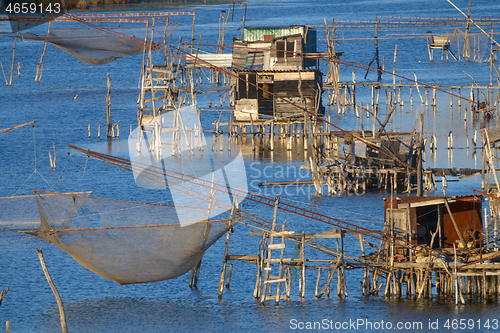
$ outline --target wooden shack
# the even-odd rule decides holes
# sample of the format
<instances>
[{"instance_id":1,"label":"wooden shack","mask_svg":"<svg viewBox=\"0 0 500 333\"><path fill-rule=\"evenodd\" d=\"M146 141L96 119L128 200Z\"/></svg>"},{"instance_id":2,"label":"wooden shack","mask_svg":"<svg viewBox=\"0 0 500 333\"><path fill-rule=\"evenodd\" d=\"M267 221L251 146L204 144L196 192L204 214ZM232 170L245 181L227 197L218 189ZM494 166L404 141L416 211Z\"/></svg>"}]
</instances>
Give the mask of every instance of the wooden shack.
<instances>
[{"instance_id":1,"label":"wooden shack","mask_svg":"<svg viewBox=\"0 0 500 333\"><path fill-rule=\"evenodd\" d=\"M303 115L302 111L282 99L306 108L308 111L321 114L325 112L322 103L322 74L317 68L316 37L316 30L305 26L290 26L286 27L245 27L242 40L233 39L232 70L236 77L232 78L231 87L235 110L234 115L234 120L245 120L269 117L280 117L298 115Z\"/></svg>"},{"instance_id":2,"label":"wooden shack","mask_svg":"<svg viewBox=\"0 0 500 333\"><path fill-rule=\"evenodd\" d=\"M391 198L384 198L385 214L384 231L397 237L411 242L415 244L436 248L453 248L454 243L456 247L481 247L484 237L482 222L482 196L442 197L420 197L410 196L393 198L391 208Z\"/></svg>"}]
</instances>

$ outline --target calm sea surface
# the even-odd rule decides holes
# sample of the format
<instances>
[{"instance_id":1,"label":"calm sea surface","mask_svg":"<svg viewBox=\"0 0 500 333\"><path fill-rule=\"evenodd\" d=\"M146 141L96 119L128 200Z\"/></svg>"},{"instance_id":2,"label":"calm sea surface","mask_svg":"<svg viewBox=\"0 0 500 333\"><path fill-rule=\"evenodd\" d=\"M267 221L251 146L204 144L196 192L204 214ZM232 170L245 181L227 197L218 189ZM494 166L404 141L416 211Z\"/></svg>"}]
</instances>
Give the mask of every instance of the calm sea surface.
<instances>
[{"instance_id":1,"label":"calm sea surface","mask_svg":"<svg viewBox=\"0 0 500 333\"><path fill-rule=\"evenodd\" d=\"M348 298L314 299L316 271L308 272L305 301L298 298L298 281L292 287L292 298L276 307L272 304L260 305L252 297L256 271L255 266L238 262L234 264L230 291L225 289L222 301L217 298L217 288L225 242L219 241L208 250L202 263L198 289L189 289L189 273L169 281L123 286L98 276L78 264L66 253L48 243L10 229L5 229L0 232L0 289L11 288L0 307L0 331L5 329L5 321L10 320L12 332L55 332L60 330L59 314L56 302L42 271L35 249L42 247L49 270L64 303L69 332L225 332L229 331L282 332L307 327L307 322L321 322L317 330L335 330L335 323L345 323L342 331L458 331L444 326L448 319L469 320L465 331L487 331L486 322L492 331L500 318L499 302L495 297L467 299L467 306L456 306L452 299L437 298L417 301L405 298L361 297L362 271L346 271ZM148 202L168 202L166 191L148 190L136 187L132 174L66 149L71 144L127 158L129 125L135 127L139 77L142 55L127 57L102 66L88 65L49 44L45 55L42 81L34 82L36 67L43 49L43 42L17 40L16 61L21 63L21 77L14 70L13 87L6 87L0 79L0 130L34 120L37 125L0 134L0 196L31 194L33 189L64 191L93 191L94 196ZM244 141L240 146L244 156L249 190L272 197L279 195L287 202L373 229L381 229L383 221L383 201L390 193L373 192L360 196L315 196L313 187L258 188L260 181L310 179L310 175L299 167L307 158L300 149L284 154L279 145L275 152L252 152ZM374 20L378 16L423 17L463 17L446 0L392 0L340 1L297 0L268 2L248 1L246 26L279 26L305 24L318 26L318 51L325 51L323 20ZM470 74L480 86L489 84L488 41L484 36L478 39L480 61L441 61L439 52L435 51L435 62L429 62L425 33L452 33L455 27L409 27L399 29L379 28L379 53L385 58L385 69L392 72L394 51L397 44L396 73L411 78L415 72L420 82L443 85L471 85ZM412 131L420 114L425 114L425 132L436 132L439 152L434 156L427 153L425 167L480 168L480 161L466 145L482 122L463 121L465 101L460 111L455 97L450 111L448 95L438 94L436 113L420 105L414 88L414 106L410 107L408 91L401 91L405 106L398 109L390 126L395 130ZM201 44L216 44L220 10L233 9L230 4L200 5L177 4L166 6L127 6L130 11L176 10L196 12L195 42L202 36ZM341 39L335 49L345 52L341 58L367 65L376 53L373 42L374 30L366 28L338 28L336 36ZM113 122L120 120L121 139L97 139L97 124L106 124L106 72L111 76L111 105ZM230 242L230 254L257 254L260 238L248 235L250 228L238 224ZM328 227L296 216L279 213L280 224L287 219L287 228L299 232L325 231ZM480 177L476 176L448 183L447 195L465 195L480 187ZM499 18L500 6L496 1L473 0L472 17ZM336 110L326 107L336 125L348 130L360 128L352 109L338 117ZM226 30L226 45L230 45L232 38L241 36L242 7L236 7L233 20L229 20ZM0 58L8 79L12 54L13 38L0 38ZM176 46L181 35L190 38L192 17L172 17L171 22L180 23L171 44ZM270 220L273 210L244 201L243 208ZM219 109L202 112L202 124L208 130L219 117ZM346 240L346 254L360 256L359 242L349 236ZM198 107L208 109L208 102L219 103L219 94L198 96ZM48 155L54 145L57 152L56 170L50 170ZM451 155L445 148L449 131L453 131L455 149ZM353 68L341 66L341 80L351 81ZM370 91L358 89L357 100L370 103ZM36 34L45 34L48 25L41 25L29 31ZM11 34L8 23L0 22L0 34ZM365 71L356 68L356 81L364 81ZM466 12L468 0L456 0L456 5ZM457 39L452 39L451 50L458 55ZM384 73L381 81L392 84L392 77ZM312 249L306 249L306 257L318 256ZM375 73L369 73L365 81L376 81ZM222 111L221 120L229 119L229 112ZM92 138L88 139L87 124L91 124ZM213 90L204 79L202 89ZM496 116L486 127L496 127ZM403 329L395 330L397 322L403 323ZM469 91L461 91L464 97L469 97ZM411 34L420 38L402 38ZM382 107L382 118L388 112Z\"/></svg>"}]
</instances>

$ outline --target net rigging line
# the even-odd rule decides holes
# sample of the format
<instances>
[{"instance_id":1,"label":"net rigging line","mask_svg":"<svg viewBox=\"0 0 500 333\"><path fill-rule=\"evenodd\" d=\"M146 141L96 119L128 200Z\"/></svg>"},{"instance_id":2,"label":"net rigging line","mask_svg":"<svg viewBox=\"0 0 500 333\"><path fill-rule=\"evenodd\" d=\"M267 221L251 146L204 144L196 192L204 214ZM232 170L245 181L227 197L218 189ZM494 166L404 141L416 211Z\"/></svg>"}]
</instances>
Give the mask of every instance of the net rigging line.
<instances>
[{"instance_id":1,"label":"net rigging line","mask_svg":"<svg viewBox=\"0 0 500 333\"><path fill-rule=\"evenodd\" d=\"M128 171L138 173L133 169L138 170L142 169L144 173L160 178L166 177L180 181L193 183L202 187L213 189L220 192L226 193L230 193L234 196L245 199L271 207L275 206L275 199L270 198L257 194L240 190L229 186L173 171L117 157L80 148L73 145L69 145L70 148L94 158L119 167ZM283 211L304 217L356 233L364 235L399 246L425 253L437 253L444 254L443 252L383 233L384 232L369 229L322 214L304 209L287 203L279 202L277 207ZM178 187L195 193L190 193L182 192L193 197L199 197L204 195L185 187L170 181L167 186L178 190ZM249 214L237 208L238 215L248 220L245 214ZM222 202L218 203L222 205L231 206ZM258 218L260 220L270 224L268 221Z\"/></svg>"},{"instance_id":2,"label":"net rigging line","mask_svg":"<svg viewBox=\"0 0 500 333\"><path fill-rule=\"evenodd\" d=\"M34 174L38 174L43 181L53 190L55 191L51 184L45 179L42 174L38 171L37 166L38 161L36 151L36 146L35 127L36 121L33 121L12 127L1 130L0 129L0 133L7 133L12 130L18 129L31 124L33 140L33 146L34 162L31 164L17 170L16 170L9 174L1 178L0 179L1 180L5 179L22 171L32 166L35 166L33 171L24 182L16 191L12 196L15 197L28 181ZM41 160L47 159L46 157Z\"/></svg>"}]
</instances>

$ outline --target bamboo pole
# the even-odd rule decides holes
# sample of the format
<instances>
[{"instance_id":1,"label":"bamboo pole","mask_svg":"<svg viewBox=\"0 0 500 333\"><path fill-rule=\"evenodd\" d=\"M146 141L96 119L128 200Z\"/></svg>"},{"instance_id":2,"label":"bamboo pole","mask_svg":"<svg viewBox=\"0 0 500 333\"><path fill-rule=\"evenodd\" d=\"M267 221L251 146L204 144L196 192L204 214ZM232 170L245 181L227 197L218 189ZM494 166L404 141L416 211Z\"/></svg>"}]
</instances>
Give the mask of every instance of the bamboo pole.
<instances>
[{"instance_id":1,"label":"bamboo pole","mask_svg":"<svg viewBox=\"0 0 500 333\"><path fill-rule=\"evenodd\" d=\"M63 333L67 333L67 328L65 316L62 301L56 288L51 278L47 268L45 262L42 252L42 249L38 250L37 248L36 251L38 255L40 261L46 278L53 292L57 302L59 310L60 315L60 319L62 331Z\"/></svg>"}]
</instances>

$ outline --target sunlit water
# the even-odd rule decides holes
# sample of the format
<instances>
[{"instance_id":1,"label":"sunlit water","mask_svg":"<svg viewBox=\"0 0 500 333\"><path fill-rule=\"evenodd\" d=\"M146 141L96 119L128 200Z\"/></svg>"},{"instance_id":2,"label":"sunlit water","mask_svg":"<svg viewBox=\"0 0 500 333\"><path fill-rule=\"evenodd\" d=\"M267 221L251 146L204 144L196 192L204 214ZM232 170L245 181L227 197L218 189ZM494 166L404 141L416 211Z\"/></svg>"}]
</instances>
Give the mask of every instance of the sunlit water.
<instances>
[{"instance_id":1,"label":"sunlit water","mask_svg":"<svg viewBox=\"0 0 500 333\"><path fill-rule=\"evenodd\" d=\"M348 299L339 301L332 291L331 298L317 300L313 297L317 271L308 272L305 301L298 298L298 283L292 284L291 299L276 307L272 304L259 305L252 297L256 273L255 265L237 262L234 266L230 290L225 290L222 301L217 298L217 287L225 244L220 241L210 248L203 260L197 289L189 289L189 273L173 280L154 283L122 286L98 276L79 265L68 255L52 245L12 230L0 231L0 289L11 287L0 308L0 329L5 329L5 321L10 319L12 332L54 332L60 329L58 307L41 269L35 249L43 247L47 265L64 303L69 331L73 332L288 331L303 322L335 323L362 320L380 324L381 321L422 323L422 331L430 331L429 322L439 321L439 331L450 331L443 326L448 319L475 319L474 326L468 331L478 331L478 321L498 318L497 299L467 299L467 306L456 306L451 298L415 301L410 299L362 298L361 290L362 271L347 271ZM41 84L34 81L36 66L43 48L43 43L18 40L15 60L21 62L21 77L14 70L13 87L0 86L0 130L36 119L36 126L0 134L0 195L31 194L32 189L64 191L93 191L94 196L150 202L165 202L170 197L163 191L137 188L130 173L70 151L65 147L70 144L124 157L128 156L127 138L130 124L136 125L136 106L141 55L124 58L102 66L90 66L51 46L47 47ZM313 186L261 188L257 184L263 181L310 179L310 175L299 166L308 160L299 147L288 154L278 146L274 153L258 151L253 153L247 143L240 142L244 154L249 190L271 197L278 195L288 202L372 229L381 229L383 220L382 199L390 193L372 192L359 196L315 196ZM318 50L325 51L323 18L341 20L373 20L378 16L461 17L446 1L339 1L333 2L296 0L271 3L248 1L246 26L283 26L291 24L318 25ZM425 167L481 168L480 160L466 144L481 125L481 120L463 122L465 101L460 111L456 98L450 111L448 95L439 94L436 112L421 105L415 88L413 94L414 106L410 107L408 91L403 90L404 107L398 109L390 126L397 131L412 131L420 112L426 114L424 131L437 133L438 151L434 157L427 152ZM471 85L471 80L463 71L469 72L481 86L489 83L489 65L481 62L441 61L437 50L434 62L429 63L425 38L391 39L379 40L380 55L385 57L385 68L392 72L394 47L398 45L396 72L410 79L415 71L420 82L444 85ZM346 38L335 47L344 52L343 59L368 64L375 52L373 40L346 39L374 36L373 29L337 29L337 36ZM178 5L165 7L169 10L196 10L196 41L202 33L202 43L215 44L217 40L218 18L221 10L228 10L229 5L197 6ZM105 124L106 75L109 71L111 79L111 103L113 123L121 119L121 138L113 140L97 139L97 124ZM257 254L260 238L249 235L249 227L238 225L231 237L230 254ZM295 216L280 213L277 219L291 230L313 232L327 230L327 226ZM452 27L435 28L379 29L379 37L394 37L399 35L452 32ZM465 195L480 187L480 177L476 176L448 184L447 195ZM334 123L345 129L358 129L359 125L352 109L340 117L334 108L327 108ZM487 1L473 1L472 17L490 17L499 12L500 6ZM0 38L0 59L9 77L13 38ZM237 6L233 21L229 20L226 30L226 41L239 37L243 8ZM171 43L177 44L178 36L191 34L191 17L176 17L171 20L181 23ZM271 220L272 209L245 201L243 209ZM202 112L202 124L208 130L219 117L219 109ZM352 236L345 241L347 255L360 256L359 243ZM209 99L214 104L219 101L219 95L199 95L198 106L207 110ZM57 151L56 170L50 170L48 154L54 145ZM358 89L358 102L370 103L370 91ZM449 131L454 133L453 157L445 148ZM350 82L352 68L342 66L340 79ZM359 331L386 331L382 327L361 325ZM32 33L43 34L46 30L46 24L33 29ZM482 39L482 61L486 59L486 39ZM356 69L356 81L363 81L364 71ZM9 25L1 23L0 30L9 35ZM466 11L467 1L461 0L455 4ZM306 249L306 257L319 256L312 249ZM384 73L382 81L391 84L392 78ZM93 137L88 140L87 127L90 122ZM369 73L366 81L375 81L375 73ZM130 6L130 10L145 10L144 6ZM496 127L496 117L485 126ZM229 118L229 112L222 112L222 121ZM381 117L388 111L382 106ZM453 53L459 54L452 42ZM335 242L325 241L334 248ZM468 90L461 93L468 98Z\"/></svg>"}]
</instances>

